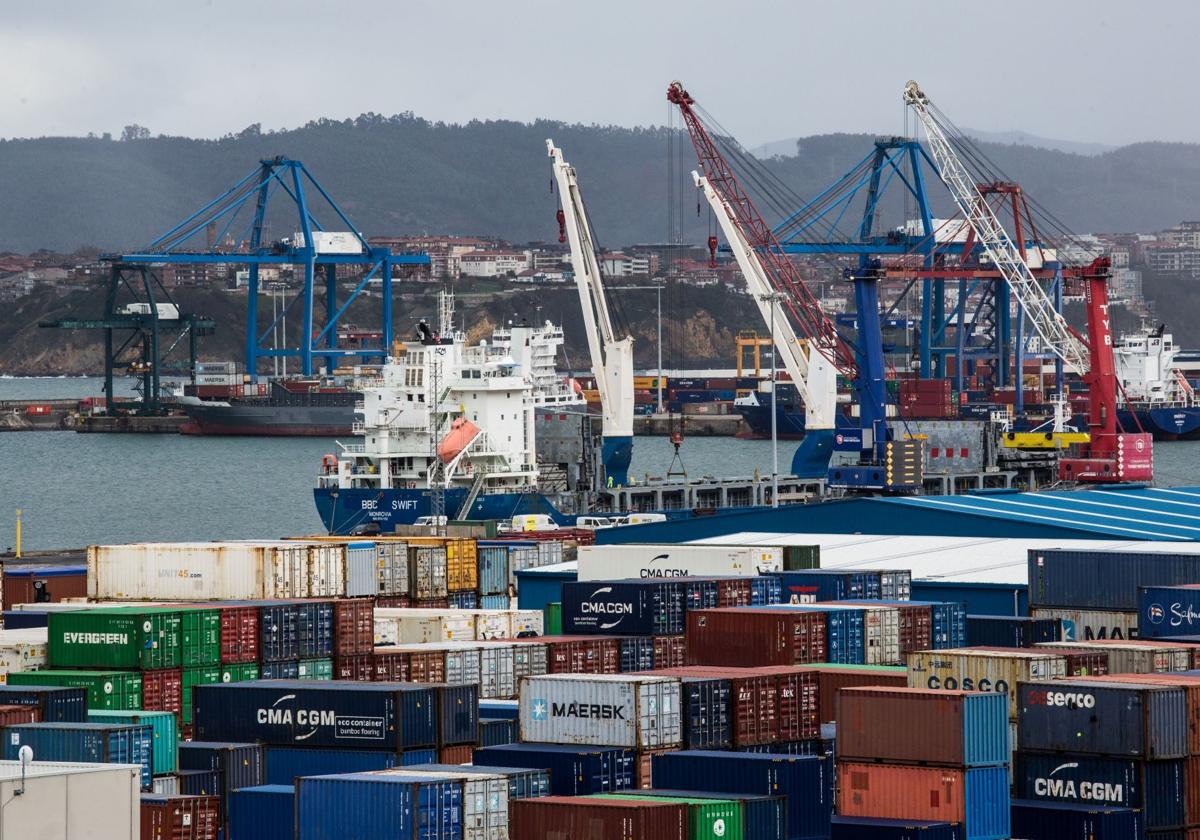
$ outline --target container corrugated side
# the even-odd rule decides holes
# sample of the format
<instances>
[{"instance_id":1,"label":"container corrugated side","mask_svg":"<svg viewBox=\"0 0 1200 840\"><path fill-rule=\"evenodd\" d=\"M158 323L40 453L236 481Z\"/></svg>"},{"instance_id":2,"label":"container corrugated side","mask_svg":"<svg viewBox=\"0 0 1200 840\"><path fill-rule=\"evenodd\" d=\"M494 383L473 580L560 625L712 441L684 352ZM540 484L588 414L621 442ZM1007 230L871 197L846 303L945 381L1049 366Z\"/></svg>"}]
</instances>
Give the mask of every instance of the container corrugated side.
<instances>
[{"instance_id":1,"label":"container corrugated side","mask_svg":"<svg viewBox=\"0 0 1200 840\"><path fill-rule=\"evenodd\" d=\"M549 771L551 796L569 796L616 791L634 788L634 752L628 749L547 744L512 744L478 749L474 751L473 764L479 767L518 767Z\"/></svg>"},{"instance_id":2,"label":"container corrugated side","mask_svg":"<svg viewBox=\"0 0 1200 840\"><path fill-rule=\"evenodd\" d=\"M144 791L152 788L153 760L153 735L150 727L145 725L119 725L90 723L39 723L12 725L5 728L3 757L10 761L19 759L20 748L27 746L32 748L36 759L44 760L114 764L135 764L141 767L141 786Z\"/></svg>"},{"instance_id":3,"label":"container corrugated side","mask_svg":"<svg viewBox=\"0 0 1200 840\"><path fill-rule=\"evenodd\" d=\"M216 796L202 796L144 794L141 798L141 837L146 840L185 838L189 840L218 840L221 836L221 799Z\"/></svg>"},{"instance_id":4,"label":"container corrugated side","mask_svg":"<svg viewBox=\"0 0 1200 840\"><path fill-rule=\"evenodd\" d=\"M688 810L688 840L742 840L745 836L742 804L733 800L722 800L714 797L692 796L669 796L643 791L636 799L657 802L668 802L686 805ZM630 798L626 794L615 793L594 795L588 799Z\"/></svg>"},{"instance_id":5,"label":"container corrugated side","mask_svg":"<svg viewBox=\"0 0 1200 840\"><path fill-rule=\"evenodd\" d=\"M528 840L557 840L576 837L618 837L622 840L680 840L688 837L688 808L682 803L647 801L632 799L605 800L593 798L555 797L515 801L512 808L511 827L512 836Z\"/></svg>"},{"instance_id":6,"label":"container corrugated side","mask_svg":"<svg viewBox=\"0 0 1200 840\"><path fill-rule=\"evenodd\" d=\"M369 774L340 774L297 779L295 796L296 840L332 840L336 838L393 836L406 838L416 836L414 825L418 806L414 799L421 791L421 785L405 779ZM440 837L431 830L443 823L442 814L435 810L434 818L426 828L428 836ZM443 781L438 788L454 788L452 784Z\"/></svg>"},{"instance_id":7,"label":"container corrugated side","mask_svg":"<svg viewBox=\"0 0 1200 840\"><path fill-rule=\"evenodd\" d=\"M15 685L0 685L0 704L9 705L31 706L37 709L42 722L86 722L88 709L87 689L83 687L26 684L21 686Z\"/></svg>"},{"instance_id":8,"label":"container corrugated side","mask_svg":"<svg viewBox=\"0 0 1200 840\"><path fill-rule=\"evenodd\" d=\"M1138 615L1137 611L1086 610L1067 608L1044 608L1031 608L1031 617L1041 620L1058 620L1062 624L1062 641L1086 641L1112 639L1121 640L1138 638Z\"/></svg>"},{"instance_id":9,"label":"container corrugated side","mask_svg":"<svg viewBox=\"0 0 1200 840\"><path fill-rule=\"evenodd\" d=\"M968 615L966 619L967 623L967 636L965 644L970 646L1029 647L1041 642L1055 642L1064 640L1062 620L1049 618L1041 619L1025 616Z\"/></svg>"},{"instance_id":10,"label":"container corrugated side","mask_svg":"<svg viewBox=\"0 0 1200 840\"><path fill-rule=\"evenodd\" d=\"M1029 602L1032 607L1063 607L1136 612L1138 608L1138 588L1145 586L1168 586L1200 581L1200 554L1168 553L1113 550L1030 549L1028 555Z\"/></svg>"},{"instance_id":11,"label":"container corrugated side","mask_svg":"<svg viewBox=\"0 0 1200 840\"><path fill-rule=\"evenodd\" d=\"M1108 673L1161 673L1186 671L1191 667L1192 655L1189 648L1181 647L1158 646L1151 644L1142 644L1135 640L1128 642L1109 640L1090 642L1071 642L1049 643L1055 648L1061 649L1100 650L1108 653ZM1038 645L1035 650L1044 646Z\"/></svg>"},{"instance_id":12,"label":"container corrugated side","mask_svg":"<svg viewBox=\"0 0 1200 840\"><path fill-rule=\"evenodd\" d=\"M963 840L963 832L959 823L934 822L908 819L892 820L862 817L834 816L832 823L830 840ZM1029 835L1017 835L1024 838Z\"/></svg>"},{"instance_id":13,"label":"container corrugated side","mask_svg":"<svg viewBox=\"0 0 1200 840\"><path fill-rule=\"evenodd\" d=\"M461 783L462 821L462 840L503 840L509 836L509 782L504 776L478 769L464 768L458 770L434 771L409 768L396 768L377 772L402 777L422 778L437 777L455 781Z\"/></svg>"},{"instance_id":14,"label":"container corrugated side","mask_svg":"<svg viewBox=\"0 0 1200 840\"><path fill-rule=\"evenodd\" d=\"M1011 807L1013 836L1032 840L1059 840L1063 838L1090 838L1094 840L1129 838L1133 840L1144 837L1144 826L1141 812L1136 809L1021 800L1013 800Z\"/></svg>"},{"instance_id":15,"label":"container corrugated side","mask_svg":"<svg viewBox=\"0 0 1200 840\"><path fill-rule=\"evenodd\" d=\"M375 645L390 645L475 640L475 619L469 612L408 608L377 608L374 615Z\"/></svg>"},{"instance_id":16,"label":"container corrugated side","mask_svg":"<svg viewBox=\"0 0 1200 840\"><path fill-rule=\"evenodd\" d=\"M694 610L687 613L687 660L689 664L744 666L792 665L826 661L826 619L822 612L768 608L732 608L734 609Z\"/></svg>"},{"instance_id":17,"label":"container corrugated side","mask_svg":"<svg viewBox=\"0 0 1200 840\"><path fill-rule=\"evenodd\" d=\"M653 749L677 746L682 740L680 683L677 679L662 677L595 675L587 676L547 675L523 679L520 688L520 723L522 740L535 742L619 746L641 749Z\"/></svg>"},{"instance_id":18,"label":"container corrugated side","mask_svg":"<svg viewBox=\"0 0 1200 840\"><path fill-rule=\"evenodd\" d=\"M437 773L475 771L498 774L507 780L509 800L544 797L550 795L550 771L520 767L489 766L480 768L445 764L429 763L413 765L410 769Z\"/></svg>"},{"instance_id":19,"label":"container corrugated side","mask_svg":"<svg viewBox=\"0 0 1200 840\"><path fill-rule=\"evenodd\" d=\"M143 677L138 672L111 671L60 670L46 669L34 672L19 672L10 674L8 684L12 686L40 686L49 685L81 687L87 689L87 709L140 709L143 704Z\"/></svg>"},{"instance_id":20,"label":"container corrugated side","mask_svg":"<svg viewBox=\"0 0 1200 840\"><path fill-rule=\"evenodd\" d=\"M818 673L818 706L821 723L833 722L836 709L836 696L841 689L857 686L903 687L908 686L906 669L898 666L858 666L840 667L830 664L803 666Z\"/></svg>"},{"instance_id":21,"label":"container corrugated side","mask_svg":"<svg viewBox=\"0 0 1200 840\"><path fill-rule=\"evenodd\" d=\"M95 710L88 713L88 722L121 725L148 725L151 729L153 745L152 743L153 772L155 776L175 773L177 768L178 730L176 716L170 712L124 710L120 711Z\"/></svg>"},{"instance_id":22,"label":"container corrugated side","mask_svg":"<svg viewBox=\"0 0 1200 840\"><path fill-rule=\"evenodd\" d=\"M253 838L257 840L293 840L295 835L295 787L291 784L269 784L239 789L231 793L227 802L229 833L230 838Z\"/></svg>"},{"instance_id":23,"label":"container corrugated side","mask_svg":"<svg viewBox=\"0 0 1200 840\"><path fill-rule=\"evenodd\" d=\"M1009 717L1014 720L1017 715L1017 683L1065 677L1065 661L1063 657L1040 654L1034 651L994 651L963 649L916 652L907 656L908 687L935 689L992 692L1004 695L1009 699Z\"/></svg>"},{"instance_id":24,"label":"container corrugated side","mask_svg":"<svg viewBox=\"0 0 1200 840\"><path fill-rule=\"evenodd\" d=\"M90 608L85 610L53 613L49 616L48 633L48 648L49 664L55 668L86 668L151 669L180 667L182 660L182 611L157 608L142 609Z\"/></svg>"}]
</instances>

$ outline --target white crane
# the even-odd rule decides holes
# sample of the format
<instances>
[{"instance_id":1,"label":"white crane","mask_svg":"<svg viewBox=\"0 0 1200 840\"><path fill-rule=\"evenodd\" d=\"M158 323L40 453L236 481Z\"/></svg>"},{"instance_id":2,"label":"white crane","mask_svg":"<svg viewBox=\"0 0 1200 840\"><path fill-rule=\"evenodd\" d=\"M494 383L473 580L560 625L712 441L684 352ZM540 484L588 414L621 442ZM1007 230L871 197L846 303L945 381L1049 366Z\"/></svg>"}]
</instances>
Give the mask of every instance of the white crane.
<instances>
[{"instance_id":1,"label":"white crane","mask_svg":"<svg viewBox=\"0 0 1200 840\"><path fill-rule=\"evenodd\" d=\"M633 337L616 337L606 300L595 243L580 192L574 167L564 161L561 152L550 138L546 142L560 196L565 232L570 245L571 261L581 305L596 386L600 394L603 424L603 462L608 484L620 486L628 483L628 470L632 452L634 395Z\"/></svg>"}]
</instances>

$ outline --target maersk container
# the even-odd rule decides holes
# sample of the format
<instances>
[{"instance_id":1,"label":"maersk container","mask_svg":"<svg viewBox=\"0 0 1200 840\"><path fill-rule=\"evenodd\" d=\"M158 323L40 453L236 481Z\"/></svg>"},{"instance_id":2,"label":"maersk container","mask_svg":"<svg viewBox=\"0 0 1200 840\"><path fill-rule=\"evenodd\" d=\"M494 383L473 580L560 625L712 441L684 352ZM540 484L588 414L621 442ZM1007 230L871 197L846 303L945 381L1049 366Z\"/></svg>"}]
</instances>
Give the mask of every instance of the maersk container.
<instances>
[{"instance_id":1,"label":"maersk container","mask_svg":"<svg viewBox=\"0 0 1200 840\"><path fill-rule=\"evenodd\" d=\"M1019 751L1014 757L1014 798L1042 801L1055 801L1106 807L1138 808L1142 811L1146 829L1181 827L1187 823L1185 761L1144 761L1136 759L1089 756L1075 753L1055 754Z\"/></svg>"},{"instance_id":2,"label":"maersk container","mask_svg":"<svg viewBox=\"0 0 1200 840\"><path fill-rule=\"evenodd\" d=\"M1035 608L1030 611L1033 618L1041 620L1048 619L1061 621L1062 627L1062 640L1067 641L1125 640L1138 638L1138 611L1085 610L1062 608Z\"/></svg>"},{"instance_id":3,"label":"maersk container","mask_svg":"<svg viewBox=\"0 0 1200 840\"><path fill-rule=\"evenodd\" d=\"M786 840L786 797L726 792L705 792L701 796L707 799L729 801L737 804L740 811L744 837L748 840ZM693 791L652 788L621 792L621 796L667 797L689 800L699 795Z\"/></svg>"},{"instance_id":4,"label":"maersk container","mask_svg":"<svg viewBox=\"0 0 1200 840\"><path fill-rule=\"evenodd\" d=\"M1181 758L1188 754L1189 720L1184 689L1161 685L1144 685L1082 680L1058 680L1020 684L1018 699L1019 749L1162 759Z\"/></svg>"},{"instance_id":5,"label":"maersk container","mask_svg":"<svg viewBox=\"0 0 1200 840\"><path fill-rule=\"evenodd\" d=\"M48 669L34 672L19 672L8 675L8 684L12 686L44 686L48 685L81 687L87 689L87 709L140 709L143 704L142 687L144 682L140 673L123 671L56 670Z\"/></svg>"},{"instance_id":6,"label":"maersk container","mask_svg":"<svg viewBox=\"0 0 1200 840\"><path fill-rule=\"evenodd\" d=\"M731 703L731 683L726 679L697 677L680 679L683 728L683 746L687 749L711 750L729 748L732 744Z\"/></svg>"},{"instance_id":7,"label":"maersk container","mask_svg":"<svg viewBox=\"0 0 1200 840\"><path fill-rule=\"evenodd\" d=\"M729 791L787 797L787 837L794 839L828 837L833 806L833 763L830 757L797 757L713 751L679 751L659 754L653 758L653 779L657 788L712 792Z\"/></svg>"},{"instance_id":8,"label":"maersk container","mask_svg":"<svg viewBox=\"0 0 1200 840\"><path fill-rule=\"evenodd\" d=\"M1192 655L1190 649L1185 647L1156 646L1152 644L1140 644L1137 639L1130 642L1096 640L1092 642L1072 642L1050 643L1055 649L1101 650L1108 653L1108 670L1110 674L1127 673L1163 673L1187 671L1191 666ZM1038 645L1035 650L1046 645Z\"/></svg>"},{"instance_id":9,"label":"maersk container","mask_svg":"<svg viewBox=\"0 0 1200 840\"><path fill-rule=\"evenodd\" d=\"M319 683L286 680L197 686L194 699L195 735L197 739L246 742L257 741L268 744L370 749L399 752L409 748L436 746L439 719L436 692L434 687L391 683Z\"/></svg>"},{"instance_id":10,"label":"maersk container","mask_svg":"<svg viewBox=\"0 0 1200 840\"><path fill-rule=\"evenodd\" d=\"M518 767L549 771L551 796L574 796L623 790L635 788L634 770L635 756L632 750L613 747L589 747L536 743L524 743L476 749L473 756L474 766Z\"/></svg>"},{"instance_id":11,"label":"maersk container","mask_svg":"<svg viewBox=\"0 0 1200 840\"><path fill-rule=\"evenodd\" d=\"M676 678L632 675L546 675L524 679L520 687L520 732L522 741L532 742L619 746L642 750L677 747L682 741L680 682Z\"/></svg>"},{"instance_id":12,"label":"maersk container","mask_svg":"<svg viewBox=\"0 0 1200 840\"><path fill-rule=\"evenodd\" d=\"M229 834L230 840L249 838L253 840L295 840L295 789L292 783L282 784L272 783L239 789L231 793L227 802Z\"/></svg>"},{"instance_id":13,"label":"maersk container","mask_svg":"<svg viewBox=\"0 0 1200 840\"><path fill-rule=\"evenodd\" d=\"M150 669L172 668L181 666L182 624L181 611L161 608L148 609L97 608L78 611L52 613L49 620L48 655L50 667Z\"/></svg>"},{"instance_id":14,"label":"maersk container","mask_svg":"<svg viewBox=\"0 0 1200 840\"><path fill-rule=\"evenodd\" d=\"M8 684L0 684L0 705L14 705L34 707L38 710L41 722L83 722L87 720L88 708L87 688L80 687L28 684L24 685Z\"/></svg>"},{"instance_id":15,"label":"maersk container","mask_svg":"<svg viewBox=\"0 0 1200 840\"><path fill-rule=\"evenodd\" d=\"M1041 619L1023 616L967 615L966 620L966 646L1012 647L1030 647L1041 642L1056 642L1064 640L1062 621L1058 619Z\"/></svg>"},{"instance_id":16,"label":"maersk container","mask_svg":"<svg viewBox=\"0 0 1200 840\"><path fill-rule=\"evenodd\" d=\"M637 798L648 801L677 803L686 805L688 810L688 840L741 840L746 837L741 803L735 801L703 796L698 794L671 796L644 791ZM625 793L597 794L589 799L629 798Z\"/></svg>"},{"instance_id":17,"label":"maersk container","mask_svg":"<svg viewBox=\"0 0 1200 840\"><path fill-rule=\"evenodd\" d=\"M630 673L655 669L655 641L653 637L645 636L633 636L618 639L620 654L620 672L625 673Z\"/></svg>"},{"instance_id":18,"label":"maersk container","mask_svg":"<svg viewBox=\"0 0 1200 840\"><path fill-rule=\"evenodd\" d=\"M408 545L401 542L386 541L376 543L376 594L381 597L409 596L409 578Z\"/></svg>"},{"instance_id":19,"label":"maersk container","mask_svg":"<svg viewBox=\"0 0 1200 840\"><path fill-rule=\"evenodd\" d=\"M177 766L178 731L176 716L172 712L123 710L95 710L88 713L88 722L128 726L149 726L152 734L153 772L155 776L175 773Z\"/></svg>"},{"instance_id":20,"label":"maersk container","mask_svg":"<svg viewBox=\"0 0 1200 840\"><path fill-rule=\"evenodd\" d=\"M580 546L578 550L578 581L685 577L754 576L764 572L779 572L782 568L782 551L781 547L753 546L654 544L629 544Z\"/></svg>"},{"instance_id":21,"label":"maersk container","mask_svg":"<svg viewBox=\"0 0 1200 840\"><path fill-rule=\"evenodd\" d=\"M481 717L479 721L479 732L478 745L483 746L493 746L515 743L519 740L519 726L516 720L500 718L487 718Z\"/></svg>"},{"instance_id":22,"label":"maersk container","mask_svg":"<svg viewBox=\"0 0 1200 840\"><path fill-rule=\"evenodd\" d=\"M409 608L376 608L375 613L375 645L389 645L431 643L454 641L470 642L475 640L475 619L469 612L462 610L455 611Z\"/></svg>"},{"instance_id":23,"label":"maersk container","mask_svg":"<svg viewBox=\"0 0 1200 840\"><path fill-rule=\"evenodd\" d=\"M227 802L231 792L242 788L262 785L265 781L265 765L264 750L261 744L199 741L186 741L179 744L179 764L181 771L198 771L215 774L213 779L207 780L206 784L216 783L217 788L206 792L222 796L222 802Z\"/></svg>"},{"instance_id":24,"label":"maersk container","mask_svg":"<svg viewBox=\"0 0 1200 840\"><path fill-rule=\"evenodd\" d=\"M268 746L264 748L265 778L266 784L291 785L296 777L348 773L366 772L391 768L400 765L400 757L395 753L377 750L272 746Z\"/></svg>"},{"instance_id":25,"label":"maersk container","mask_svg":"<svg viewBox=\"0 0 1200 840\"><path fill-rule=\"evenodd\" d=\"M805 571L785 572L780 574L782 590L781 599L783 603L810 603L856 599L877 600L881 598L881 583L880 572L864 570L847 571L824 569L814 569Z\"/></svg>"},{"instance_id":26,"label":"maersk container","mask_svg":"<svg viewBox=\"0 0 1200 840\"><path fill-rule=\"evenodd\" d=\"M296 840L343 840L347 838L390 837L412 837L424 840L456 840L461 837L461 785L449 780L432 777L407 777L370 773L366 774L344 774L299 778L296 784Z\"/></svg>"},{"instance_id":27,"label":"maersk container","mask_svg":"<svg viewBox=\"0 0 1200 840\"><path fill-rule=\"evenodd\" d=\"M1110 550L1032 549L1028 553L1029 602L1031 607L1060 607L1064 608L1135 612L1139 609L1138 596L1140 586L1172 586L1200 581L1200 554L1169 553Z\"/></svg>"},{"instance_id":28,"label":"maersk container","mask_svg":"<svg viewBox=\"0 0 1200 840\"><path fill-rule=\"evenodd\" d=\"M1029 840L1140 840L1145 836L1142 815L1137 809L1023 800L1013 800L1011 807L1013 836Z\"/></svg>"},{"instance_id":29,"label":"maersk container","mask_svg":"<svg viewBox=\"0 0 1200 840\"><path fill-rule=\"evenodd\" d=\"M863 817L835 816L832 820L830 840L964 840L962 827L959 823L923 821L908 819L883 819ZM1061 840L1075 840L1064 836ZM1024 838L1028 835L1015 835Z\"/></svg>"},{"instance_id":30,"label":"maersk container","mask_svg":"<svg viewBox=\"0 0 1200 840\"><path fill-rule=\"evenodd\" d=\"M907 675L909 687L943 690L959 690L1001 694L1009 699L1009 718L1015 720L1017 715L1017 683L1066 677L1064 657L1038 653L1036 649L997 651L966 648L910 653L907 658Z\"/></svg>"},{"instance_id":31,"label":"maersk container","mask_svg":"<svg viewBox=\"0 0 1200 840\"><path fill-rule=\"evenodd\" d=\"M35 761L50 761L140 765L141 789L150 790L152 786L153 766L153 735L150 725L117 725L89 722L85 723L40 723L22 724L5 727L3 735L5 760L18 760L21 747L29 746L33 751Z\"/></svg>"},{"instance_id":32,"label":"maersk container","mask_svg":"<svg viewBox=\"0 0 1200 840\"><path fill-rule=\"evenodd\" d=\"M503 775L468 766L450 770L416 770L412 768L397 768L378 772L391 776L418 778L446 778L462 785L460 797L462 805L461 828L463 840L506 840L509 836L509 782Z\"/></svg>"},{"instance_id":33,"label":"maersk container","mask_svg":"<svg viewBox=\"0 0 1200 840\"><path fill-rule=\"evenodd\" d=\"M1008 725L1008 706L1006 698L998 694L906 688L859 687L842 689L837 698L837 733L836 746L838 761L874 761L929 764L956 767L1004 766L1009 762Z\"/></svg>"}]
</instances>

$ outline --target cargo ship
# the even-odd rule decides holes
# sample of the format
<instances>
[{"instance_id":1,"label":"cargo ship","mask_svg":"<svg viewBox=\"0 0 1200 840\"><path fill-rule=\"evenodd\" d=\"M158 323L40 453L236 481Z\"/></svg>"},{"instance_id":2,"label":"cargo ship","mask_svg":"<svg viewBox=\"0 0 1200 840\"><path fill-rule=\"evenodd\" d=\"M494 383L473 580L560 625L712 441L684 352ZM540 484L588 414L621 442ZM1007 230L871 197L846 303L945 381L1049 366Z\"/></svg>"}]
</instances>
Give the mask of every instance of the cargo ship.
<instances>
[{"instance_id":1,"label":"cargo ship","mask_svg":"<svg viewBox=\"0 0 1200 840\"><path fill-rule=\"evenodd\" d=\"M1200 438L1200 405L1193 387L1176 363L1182 350L1175 345L1172 334L1165 332L1165 324L1154 328L1144 328L1135 333L1122 335L1114 345L1114 359L1121 390L1118 396L1118 420L1126 430L1143 430L1153 434L1155 440L1194 440Z\"/></svg>"},{"instance_id":2,"label":"cargo ship","mask_svg":"<svg viewBox=\"0 0 1200 840\"><path fill-rule=\"evenodd\" d=\"M183 434L212 435L299 436L330 437L352 434L355 406L363 396L356 390L323 379L276 379L263 385L229 385L224 399L206 399L187 393L176 402L188 418L188 422L180 430Z\"/></svg>"}]
</instances>

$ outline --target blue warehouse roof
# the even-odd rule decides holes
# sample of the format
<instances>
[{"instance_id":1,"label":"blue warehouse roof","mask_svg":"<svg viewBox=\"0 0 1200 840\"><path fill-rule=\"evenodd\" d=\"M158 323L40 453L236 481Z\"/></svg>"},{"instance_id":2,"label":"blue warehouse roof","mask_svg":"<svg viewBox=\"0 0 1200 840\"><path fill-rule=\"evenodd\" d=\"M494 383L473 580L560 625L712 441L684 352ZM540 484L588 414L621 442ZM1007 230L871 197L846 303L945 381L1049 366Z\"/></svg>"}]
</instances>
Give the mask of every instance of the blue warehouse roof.
<instances>
[{"instance_id":1,"label":"blue warehouse roof","mask_svg":"<svg viewBox=\"0 0 1200 840\"><path fill-rule=\"evenodd\" d=\"M869 497L700 517L679 521L600 530L596 534L599 543L691 541L739 532L853 534L1089 539L1104 537L1153 541L1200 541L1200 487L1159 488L1136 485L1081 491L1017 492L990 492L951 496Z\"/></svg>"}]
</instances>

